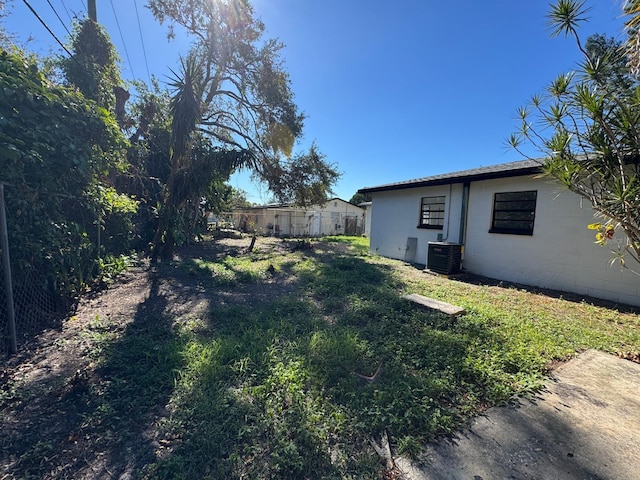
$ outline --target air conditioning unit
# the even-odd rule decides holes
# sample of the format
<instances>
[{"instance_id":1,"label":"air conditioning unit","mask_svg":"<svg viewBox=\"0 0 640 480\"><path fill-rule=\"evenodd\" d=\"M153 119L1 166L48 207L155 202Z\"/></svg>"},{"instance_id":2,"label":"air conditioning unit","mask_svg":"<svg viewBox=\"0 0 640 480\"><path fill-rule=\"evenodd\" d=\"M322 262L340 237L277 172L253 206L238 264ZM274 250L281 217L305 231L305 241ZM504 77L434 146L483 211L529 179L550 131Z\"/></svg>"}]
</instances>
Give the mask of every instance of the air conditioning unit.
<instances>
[{"instance_id":1,"label":"air conditioning unit","mask_svg":"<svg viewBox=\"0 0 640 480\"><path fill-rule=\"evenodd\" d=\"M437 273L448 275L460 273L461 269L462 246L460 244L440 242L428 242L427 269Z\"/></svg>"}]
</instances>

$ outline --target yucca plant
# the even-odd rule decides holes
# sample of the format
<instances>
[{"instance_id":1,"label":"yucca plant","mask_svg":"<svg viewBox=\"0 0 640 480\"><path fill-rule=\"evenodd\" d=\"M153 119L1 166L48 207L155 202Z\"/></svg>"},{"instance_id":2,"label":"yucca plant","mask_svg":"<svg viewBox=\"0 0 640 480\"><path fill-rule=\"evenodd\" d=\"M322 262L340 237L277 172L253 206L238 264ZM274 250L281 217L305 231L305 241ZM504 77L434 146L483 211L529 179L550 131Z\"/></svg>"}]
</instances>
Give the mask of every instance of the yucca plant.
<instances>
[{"instance_id":1,"label":"yucca plant","mask_svg":"<svg viewBox=\"0 0 640 480\"><path fill-rule=\"evenodd\" d=\"M637 273L640 262L640 108L640 85L630 66L623 44L600 35L593 35L583 44L578 32L580 24L585 21L588 10L583 0L558 0L551 8L548 19L553 36L563 35L573 37L583 58L576 71L563 74L553 81L544 94L534 96L528 106L519 109L520 128L507 142L520 153L523 142L533 145L542 155L540 162L545 173L557 179L569 189L588 200L603 222L590 225L597 232L596 243L602 245L613 242L616 232L623 234L616 238L612 261L618 261L622 267ZM636 0L625 5L626 12L635 14L627 25L633 29L640 20L640 2ZM627 261L630 257L633 261L630 266Z\"/></svg>"}]
</instances>

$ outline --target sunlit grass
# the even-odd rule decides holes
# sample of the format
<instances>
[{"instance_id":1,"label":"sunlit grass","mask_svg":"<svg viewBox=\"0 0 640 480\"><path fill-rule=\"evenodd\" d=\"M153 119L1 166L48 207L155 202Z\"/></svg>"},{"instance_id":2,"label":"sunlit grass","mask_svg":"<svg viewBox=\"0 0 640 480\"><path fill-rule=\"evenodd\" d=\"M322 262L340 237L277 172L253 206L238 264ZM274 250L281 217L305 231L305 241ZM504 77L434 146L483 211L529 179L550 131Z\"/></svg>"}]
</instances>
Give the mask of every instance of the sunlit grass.
<instances>
[{"instance_id":1,"label":"sunlit grass","mask_svg":"<svg viewBox=\"0 0 640 480\"><path fill-rule=\"evenodd\" d=\"M299 255L293 254L285 256L273 251L268 252L256 251L240 256L227 256L216 259L210 259L196 258L185 262L180 266L189 272L210 279L214 285L231 287L240 284L259 283L269 278L291 264L303 263L297 269L304 268L304 261Z\"/></svg>"},{"instance_id":2,"label":"sunlit grass","mask_svg":"<svg viewBox=\"0 0 640 480\"><path fill-rule=\"evenodd\" d=\"M360 236L328 236L323 238L323 240L329 243L340 243L348 245L353 253L360 255L368 255L370 242L368 237Z\"/></svg>"}]
</instances>

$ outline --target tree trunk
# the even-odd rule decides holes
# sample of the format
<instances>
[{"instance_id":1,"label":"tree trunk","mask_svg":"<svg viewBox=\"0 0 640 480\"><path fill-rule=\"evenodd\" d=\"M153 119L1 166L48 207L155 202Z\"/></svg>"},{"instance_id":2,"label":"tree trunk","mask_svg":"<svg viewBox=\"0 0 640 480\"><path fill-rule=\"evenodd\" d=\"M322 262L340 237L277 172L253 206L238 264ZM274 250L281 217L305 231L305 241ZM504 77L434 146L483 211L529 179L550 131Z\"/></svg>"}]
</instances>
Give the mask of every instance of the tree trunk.
<instances>
[{"instance_id":1,"label":"tree trunk","mask_svg":"<svg viewBox=\"0 0 640 480\"><path fill-rule=\"evenodd\" d=\"M151 245L151 256L152 262L156 262L159 258L162 261L172 261L175 244L175 238L173 232L178 211L175 199L174 187L175 181L175 168L172 168L167 184L162 195L163 199L159 217L158 226Z\"/></svg>"}]
</instances>

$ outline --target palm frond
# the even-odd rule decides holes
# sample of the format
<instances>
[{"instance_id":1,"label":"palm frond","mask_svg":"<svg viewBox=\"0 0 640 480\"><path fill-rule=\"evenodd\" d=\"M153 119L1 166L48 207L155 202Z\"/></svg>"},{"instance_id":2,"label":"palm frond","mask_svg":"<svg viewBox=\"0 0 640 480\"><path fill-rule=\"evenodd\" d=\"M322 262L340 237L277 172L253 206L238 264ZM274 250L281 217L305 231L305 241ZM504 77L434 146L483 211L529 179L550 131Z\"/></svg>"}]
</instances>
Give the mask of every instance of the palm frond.
<instances>
[{"instance_id":1,"label":"palm frond","mask_svg":"<svg viewBox=\"0 0 640 480\"><path fill-rule=\"evenodd\" d=\"M575 36L579 23L589 20L586 14L591 8L585 6L585 0L558 0L556 4L551 6L551 10L547 16L548 20L548 25L552 28L551 36L554 37L563 34L567 36L571 34Z\"/></svg>"},{"instance_id":2,"label":"palm frond","mask_svg":"<svg viewBox=\"0 0 640 480\"><path fill-rule=\"evenodd\" d=\"M202 71L194 56L190 56L185 59L181 59L181 70L180 74L173 73L174 77L169 85L173 91L170 103L170 109L173 117L171 141L173 151L183 153L187 150L187 146L202 116L201 100L202 96Z\"/></svg>"}]
</instances>

